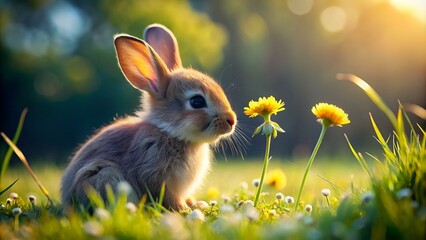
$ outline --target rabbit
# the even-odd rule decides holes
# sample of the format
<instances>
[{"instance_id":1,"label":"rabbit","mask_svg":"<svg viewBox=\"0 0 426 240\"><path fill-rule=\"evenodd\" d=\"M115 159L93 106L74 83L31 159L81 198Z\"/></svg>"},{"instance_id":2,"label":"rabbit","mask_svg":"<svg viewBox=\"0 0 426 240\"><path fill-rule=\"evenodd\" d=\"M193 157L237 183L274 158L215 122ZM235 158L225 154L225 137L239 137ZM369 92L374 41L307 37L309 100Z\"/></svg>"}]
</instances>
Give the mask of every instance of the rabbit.
<instances>
[{"instance_id":1,"label":"rabbit","mask_svg":"<svg viewBox=\"0 0 426 240\"><path fill-rule=\"evenodd\" d=\"M210 149L222 139L230 137L237 123L237 118L222 88L210 77L196 70L183 67L176 38L172 32L161 24L151 24L144 31L144 40L125 34L114 35L114 44L119 66L127 81L135 88L142 92L142 110L136 112L134 116L130 116L116 120L111 124L102 128L85 142L75 154L63 174L61 186L61 199L64 206L90 205L87 195L88 188L95 189L106 203L106 186L108 185L117 193L117 189L122 182L127 182L130 187L129 201L136 203L145 195L151 194L155 200L159 197L163 182L165 183L163 206L172 210L186 209L191 203L191 196L209 171L212 154Z\"/></svg>"}]
</instances>

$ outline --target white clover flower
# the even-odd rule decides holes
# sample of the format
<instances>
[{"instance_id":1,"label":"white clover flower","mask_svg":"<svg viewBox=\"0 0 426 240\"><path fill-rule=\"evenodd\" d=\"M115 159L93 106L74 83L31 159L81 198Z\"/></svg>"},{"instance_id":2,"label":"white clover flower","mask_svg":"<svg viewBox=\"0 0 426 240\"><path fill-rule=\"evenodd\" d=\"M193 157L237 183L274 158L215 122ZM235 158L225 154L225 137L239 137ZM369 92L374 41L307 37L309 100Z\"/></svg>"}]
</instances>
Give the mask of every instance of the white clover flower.
<instances>
[{"instance_id":1,"label":"white clover flower","mask_svg":"<svg viewBox=\"0 0 426 240\"><path fill-rule=\"evenodd\" d=\"M11 193L10 194L10 198L15 199L15 200L19 198L19 195L17 193L13 192Z\"/></svg>"},{"instance_id":2,"label":"white clover flower","mask_svg":"<svg viewBox=\"0 0 426 240\"><path fill-rule=\"evenodd\" d=\"M132 213L132 214L137 212L137 208L135 204L131 202L127 202L125 206L126 210L130 213Z\"/></svg>"},{"instance_id":3,"label":"white clover flower","mask_svg":"<svg viewBox=\"0 0 426 240\"><path fill-rule=\"evenodd\" d=\"M228 196L224 195L225 196L222 196L223 201L226 205L230 200L231 202L231 198Z\"/></svg>"},{"instance_id":4,"label":"white clover flower","mask_svg":"<svg viewBox=\"0 0 426 240\"><path fill-rule=\"evenodd\" d=\"M412 196L412 190L409 188L404 188L400 189L397 193L397 195L398 199L402 199L409 198Z\"/></svg>"},{"instance_id":5,"label":"white clover flower","mask_svg":"<svg viewBox=\"0 0 426 240\"><path fill-rule=\"evenodd\" d=\"M260 183L260 179L255 179L252 181L252 185L255 187L259 187Z\"/></svg>"},{"instance_id":6,"label":"white clover flower","mask_svg":"<svg viewBox=\"0 0 426 240\"><path fill-rule=\"evenodd\" d=\"M104 221L109 219L111 218L111 214L105 209L100 208L96 208L94 214L100 221Z\"/></svg>"},{"instance_id":7,"label":"white clover flower","mask_svg":"<svg viewBox=\"0 0 426 240\"><path fill-rule=\"evenodd\" d=\"M204 210L208 208L209 208L209 204L205 201L199 200L201 201L197 201L194 205L195 208L197 209Z\"/></svg>"},{"instance_id":8,"label":"white clover flower","mask_svg":"<svg viewBox=\"0 0 426 240\"><path fill-rule=\"evenodd\" d=\"M312 205L308 204L305 206L305 211L307 212L311 212L313 208Z\"/></svg>"},{"instance_id":9,"label":"white clover flower","mask_svg":"<svg viewBox=\"0 0 426 240\"><path fill-rule=\"evenodd\" d=\"M120 181L117 186L117 188L119 195L123 195L127 196L131 193L132 189L131 185L126 181Z\"/></svg>"},{"instance_id":10,"label":"white clover flower","mask_svg":"<svg viewBox=\"0 0 426 240\"><path fill-rule=\"evenodd\" d=\"M12 214L16 216L16 215L20 215L22 212L21 208L17 207L12 209Z\"/></svg>"},{"instance_id":11,"label":"white clover flower","mask_svg":"<svg viewBox=\"0 0 426 240\"><path fill-rule=\"evenodd\" d=\"M213 206L217 205L217 201L213 200L211 200L210 203L211 206Z\"/></svg>"},{"instance_id":12,"label":"white clover flower","mask_svg":"<svg viewBox=\"0 0 426 240\"><path fill-rule=\"evenodd\" d=\"M321 192L323 196L328 197L331 193L330 189L324 188L324 190L323 188Z\"/></svg>"},{"instance_id":13,"label":"white clover flower","mask_svg":"<svg viewBox=\"0 0 426 240\"><path fill-rule=\"evenodd\" d=\"M281 200L284 199L284 194L280 192L278 192L278 194L277 192L275 196L277 200Z\"/></svg>"},{"instance_id":14,"label":"white clover flower","mask_svg":"<svg viewBox=\"0 0 426 240\"><path fill-rule=\"evenodd\" d=\"M194 221L204 221L205 219L204 214L198 209L194 209L192 212L187 215L187 219Z\"/></svg>"},{"instance_id":15,"label":"white clover flower","mask_svg":"<svg viewBox=\"0 0 426 240\"><path fill-rule=\"evenodd\" d=\"M240 187L245 190L248 189L248 185L247 182L244 181L240 183Z\"/></svg>"},{"instance_id":16,"label":"white clover flower","mask_svg":"<svg viewBox=\"0 0 426 240\"><path fill-rule=\"evenodd\" d=\"M102 236L102 235L104 232L103 226L98 222L96 221L89 221L83 224L83 230L88 234L92 236L98 237Z\"/></svg>"},{"instance_id":17,"label":"white clover flower","mask_svg":"<svg viewBox=\"0 0 426 240\"><path fill-rule=\"evenodd\" d=\"M234 210L233 206L232 206L228 204L223 204L220 208L220 210L222 214L226 214L234 212Z\"/></svg>"},{"instance_id":18,"label":"white clover flower","mask_svg":"<svg viewBox=\"0 0 426 240\"><path fill-rule=\"evenodd\" d=\"M294 203L294 198L290 196L286 196L288 197L285 197L285 202L288 203Z\"/></svg>"}]
</instances>

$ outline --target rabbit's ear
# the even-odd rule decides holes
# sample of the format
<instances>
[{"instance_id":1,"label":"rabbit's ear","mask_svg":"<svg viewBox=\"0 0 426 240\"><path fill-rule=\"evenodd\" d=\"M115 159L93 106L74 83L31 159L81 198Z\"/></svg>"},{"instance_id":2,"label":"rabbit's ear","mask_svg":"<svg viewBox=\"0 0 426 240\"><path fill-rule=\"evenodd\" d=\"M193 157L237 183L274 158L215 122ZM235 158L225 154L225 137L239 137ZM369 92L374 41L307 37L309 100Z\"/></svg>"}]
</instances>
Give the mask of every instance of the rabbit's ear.
<instances>
[{"instance_id":1,"label":"rabbit's ear","mask_svg":"<svg viewBox=\"0 0 426 240\"><path fill-rule=\"evenodd\" d=\"M179 52L177 41L173 33L169 29L162 25L158 24L153 24L148 26L145 30L144 34L144 38L153 48L160 56L170 70L178 67L182 67L182 64Z\"/></svg>"},{"instance_id":2,"label":"rabbit's ear","mask_svg":"<svg viewBox=\"0 0 426 240\"><path fill-rule=\"evenodd\" d=\"M166 86L169 79L169 70L157 53L144 41L129 35L121 34L115 36L114 43L119 65L123 73L129 82L136 88L150 92L152 94L161 96Z\"/></svg>"}]
</instances>

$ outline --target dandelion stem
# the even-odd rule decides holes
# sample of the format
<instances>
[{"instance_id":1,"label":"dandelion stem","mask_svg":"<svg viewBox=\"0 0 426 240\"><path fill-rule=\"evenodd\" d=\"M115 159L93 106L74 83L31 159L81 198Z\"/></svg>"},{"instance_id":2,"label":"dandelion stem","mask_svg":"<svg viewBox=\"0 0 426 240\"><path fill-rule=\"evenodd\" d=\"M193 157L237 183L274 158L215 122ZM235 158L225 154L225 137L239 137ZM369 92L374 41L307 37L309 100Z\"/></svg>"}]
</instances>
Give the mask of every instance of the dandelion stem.
<instances>
[{"instance_id":1,"label":"dandelion stem","mask_svg":"<svg viewBox=\"0 0 426 240\"><path fill-rule=\"evenodd\" d=\"M260 180L259 187L258 187L254 203L255 208L259 199L260 194L262 190L267 167L268 166L270 149L271 139L271 134L270 134L266 136L266 145L264 161L263 166L262 172Z\"/></svg>"},{"instance_id":2,"label":"dandelion stem","mask_svg":"<svg viewBox=\"0 0 426 240\"><path fill-rule=\"evenodd\" d=\"M312 165L316 155L322 142L325 135L326 131L328 127L326 123L325 125L323 122L321 132L315 147L311 155L305 170L302 180L297 197L295 206L294 211L296 211L300 201L300 199L303 189L308 173Z\"/></svg>"}]
</instances>

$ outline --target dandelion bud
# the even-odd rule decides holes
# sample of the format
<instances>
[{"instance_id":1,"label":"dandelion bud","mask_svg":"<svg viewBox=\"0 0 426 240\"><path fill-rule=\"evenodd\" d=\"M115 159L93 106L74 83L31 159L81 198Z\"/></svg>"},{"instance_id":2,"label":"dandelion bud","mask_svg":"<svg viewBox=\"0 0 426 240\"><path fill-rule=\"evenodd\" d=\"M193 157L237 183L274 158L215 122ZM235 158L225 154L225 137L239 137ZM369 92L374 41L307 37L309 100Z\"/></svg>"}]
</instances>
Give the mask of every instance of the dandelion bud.
<instances>
[{"instance_id":1,"label":"dandelion bud","mask_svg":"<svg viewBox=\"0 0 426 240\"><path fill-rule=\"evenodd\" d=\"M275 197L276 197L277 200L280 200L284 199L284 195L280 192L278 192Z\"/></svg>"},{"instance_id":2,"label":"dandelion bud","mask_svg":"<svg viewBox=\"0 0 426 240\"><path fill-rule=\"evenodd\" d=\"M15 200L19 198L19 195L17 193L13 192L11 193L10 194L10 198L11 198Z\"/></svg>"},{"instance_id":3,"label":"dandelion bud","mask_svg":"<svg viewBox=\"0 0 426 240\"><path fill-rule=\"evenodd\" d=\"M198 209L193 210L191 213L190 213L187 215L187 219L194 221L204 221L204 214Z\"/></svg>"},{"instance_id":4,"label":"dandelion bud","mask_svg":"<svg viewBox=\"0 0 426 240\"><path fill-rule=\"evenodd\" d=\"M305 211L307 212L311 212L312 210L312 205L308 204L305 206Z\"/></svg>"},{"instance_id":5,"label":"dandelion bud","mask_svg":"<svg viewBox=\"0 0 426 240\"><path fill-rule=\"evenodd\" d=\"M252 182L253 186L255 187L259 187L260 183L260 179L254 179Z\"/></svg>"},{"instance_id":6,"label":"dandelion bud","mask_svg":"<svg viewBox=\"0 0 426 240\"><path fill-rule=\"evenodd\" d=\"M16 216L21 214L22 212L21 208L17 207L17 208L12 209L12 214Z\"/></svg>"},{"instance_id":7,"label":"dandelion bud","mask_svg":"<svg viewBox=\"0 0 426 240\"><path fill-rule=\"evenodd\" d=\"M290 196L286 196L288 197L285 197L285 202L288 203L294 203L294 198Z\"/></svg>"},{"instance_id":8,"label":"dandelion bud","mask_svg":"<svg viewBox=\"0 0 426 240\"><path fill-rule=\"evenodd\" d=\"M328 197L329 196L331 192L330 189L325 188L324 190L323 188L321 192L323 196Z\"/></svg>"}]
</instances>

